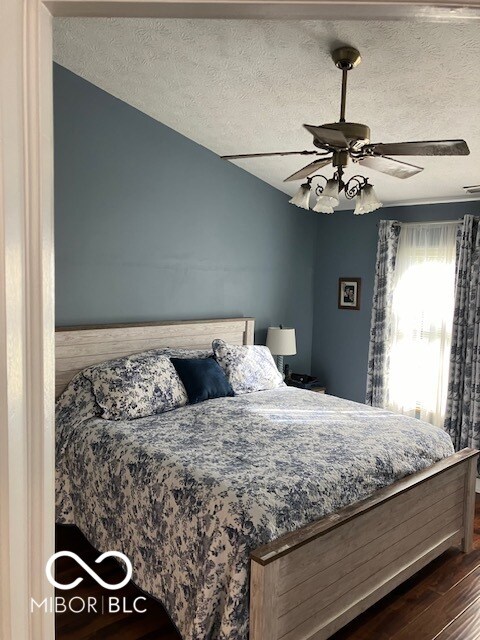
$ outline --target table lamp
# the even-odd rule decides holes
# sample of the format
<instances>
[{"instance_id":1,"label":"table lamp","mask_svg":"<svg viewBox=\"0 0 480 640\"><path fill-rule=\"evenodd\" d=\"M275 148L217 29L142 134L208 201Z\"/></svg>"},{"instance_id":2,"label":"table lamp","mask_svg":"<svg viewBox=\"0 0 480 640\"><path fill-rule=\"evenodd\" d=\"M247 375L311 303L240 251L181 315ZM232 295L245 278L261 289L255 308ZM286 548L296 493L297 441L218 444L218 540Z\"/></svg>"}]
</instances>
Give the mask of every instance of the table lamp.
<instances>
[{"instance_id":1,"label":"table lamp","mask_svg":"<svg viewBox=\"0 0 480 640\"><path fill-rule=\"evenodd\" d=\"M284 356L295 355L296 353L296 347L295 328L286 328L281 325L278 327L269 327L267 333L267 338L266 345L271 351L272 355L276 356L278 369L283 375L283 362Z\"/></svg>"}]
</instances>

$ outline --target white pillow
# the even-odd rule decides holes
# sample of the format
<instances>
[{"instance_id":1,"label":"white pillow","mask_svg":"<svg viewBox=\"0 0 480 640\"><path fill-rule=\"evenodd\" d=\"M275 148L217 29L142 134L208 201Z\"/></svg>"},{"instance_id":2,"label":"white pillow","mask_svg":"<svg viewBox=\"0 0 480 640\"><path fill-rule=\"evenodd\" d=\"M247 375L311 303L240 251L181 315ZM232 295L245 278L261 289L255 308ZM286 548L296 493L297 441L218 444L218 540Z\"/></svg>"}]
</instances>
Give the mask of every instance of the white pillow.
<instances>
[{"instance_id":1,"label":"white pillow","mask_svg":"<svg viewBox=\"0 0 480 640\"><path fill-rule=\"evenodd\" d=\"M217 339L212 342L213 351L216 359L224 371L234 391L235 395L239 395L257 391L272 389L284 385L283 378L276 366L270 351L266 346L255 346L251 345L243 346L228 345L223 340Z\"/></svg>"},{"instance_id":2,"label":"white pillow","mask_svg":"<svg viewBox=\"0 0 480 640\"><path fill-rule=\"evenodd\" d=\"M154 354L143 353L101 363L84 370L83 375L91 382L96 401L102 410L102 417L109 420L126 420L149 416L171 410L183 406L188 403L188 397L184 386L168 357Z\"/></svg>"}]
</instances>

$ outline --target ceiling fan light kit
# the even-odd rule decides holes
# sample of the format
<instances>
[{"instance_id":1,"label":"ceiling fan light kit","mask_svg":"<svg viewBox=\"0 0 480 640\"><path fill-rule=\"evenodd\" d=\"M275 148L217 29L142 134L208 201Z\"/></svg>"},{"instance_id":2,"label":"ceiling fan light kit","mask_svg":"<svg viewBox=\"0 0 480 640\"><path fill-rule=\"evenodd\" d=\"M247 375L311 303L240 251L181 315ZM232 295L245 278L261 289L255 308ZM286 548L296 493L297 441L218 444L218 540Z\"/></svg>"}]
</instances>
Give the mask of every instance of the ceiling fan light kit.
<instances>
[{"instance_id":1,"label":"ceiling fan light kit","mask_svg":"<svg viewBox=\"0 0 480 640\"><path fill-rule=\"evenodd\" d=\"M332 53L333 62L342 72L342 84L339 122L317 125L304 124L304 128L313 136L314 150L292 151L221 156L227 160L271 156L301 155L318 156L313 161L285 179L285 182L306 179L289 202L303 209L310 209L310 199L313 179L322 180L315 188L317 200L313 210L320 213L333 213L333 208L339 205L339 194L343 193L347 199L356 198L355 215L368 213L380 208L382 204L376 195L373 187L364 176L355 175L347 181L343 179L345 168L352 163L367 167L397 178L404 179L409 178L423 171L423 168L388 156L453 156L466 155L470 153L468 146L464 140L447 140L392 143L370 143L370 128L364 124L345 121L348 72L360 64L361 58L359 51L352 47L346 46L335 49ZM335 168L334 176L330 179L314 172L330 164Z\"/></svg>"},{"instance_id":2,"label":"ceiling fan light kit","mask_svg":"<svg viewBox=\"0 0 480 640\"><path fill-rule=\"evenodd\" d=\"M339 192L343 190L346 198L351 199L356 198L356 206L354 212L355 215L373 212L382 206L382 205L368 179L360 175L356 175L351 178L345 184L341 179L337 171L333 179L328 179L324 176L320 174L314 176L308 177L306 182L302 184L294 196L289 202L303 209L309 209L310 195L312 187L312 181L315 179L320 179L325 181L325 186L321 183L316 186L315 191L318 199L312 210L319 213L333 213L333 208L339 205Z\"/></svg>"}]
</instances>

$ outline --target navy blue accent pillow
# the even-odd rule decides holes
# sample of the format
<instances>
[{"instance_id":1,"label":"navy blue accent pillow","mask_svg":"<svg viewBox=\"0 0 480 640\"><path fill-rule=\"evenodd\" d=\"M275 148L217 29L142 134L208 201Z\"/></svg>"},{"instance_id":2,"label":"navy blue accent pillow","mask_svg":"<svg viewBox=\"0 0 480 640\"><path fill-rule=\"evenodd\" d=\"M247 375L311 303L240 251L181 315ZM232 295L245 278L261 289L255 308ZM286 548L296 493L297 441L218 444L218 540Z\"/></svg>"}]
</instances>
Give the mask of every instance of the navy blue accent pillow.
<instances>
[{"instance_id":1,"label":"navy blue accent pillow","mask_svg":"<svg viewBox=\"0 0 480 640\"><path fill-rule=\"evenodd\" d=\"M234 396L234 392L221 367L211 356L210 358L192 359L171 358L171 361L184 385L189 399L189 403L198 403L208 399L230 396Z\"/></svg>"}]
</instances>

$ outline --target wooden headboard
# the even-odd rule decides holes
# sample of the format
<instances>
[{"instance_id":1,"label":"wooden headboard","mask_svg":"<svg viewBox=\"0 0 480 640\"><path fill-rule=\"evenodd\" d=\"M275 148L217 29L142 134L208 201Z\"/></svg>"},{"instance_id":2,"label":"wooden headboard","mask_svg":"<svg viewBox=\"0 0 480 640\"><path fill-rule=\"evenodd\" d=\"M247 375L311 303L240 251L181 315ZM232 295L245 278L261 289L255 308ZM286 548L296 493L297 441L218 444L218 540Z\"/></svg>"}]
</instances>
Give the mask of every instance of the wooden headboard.
<instances>
[{"instance_id":1,"label":"wooden headboard","mask_svg":"<svg viewBox=\"0 0 480 640\"><path fill-rule=\"evenodd\" d=\"M220 338L231 344L254 344L254 318L229 318L224 319L108 325L100 326L68 327L57 328L55 337L56 343L56 379L55 394L57 399L72 378L85 367L113 358L140 352L150 349L166 347L209 348L213 339Z\"/></svg>"}]
</instances>

